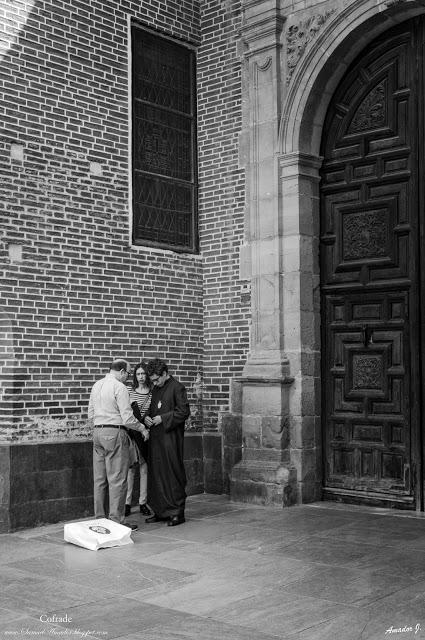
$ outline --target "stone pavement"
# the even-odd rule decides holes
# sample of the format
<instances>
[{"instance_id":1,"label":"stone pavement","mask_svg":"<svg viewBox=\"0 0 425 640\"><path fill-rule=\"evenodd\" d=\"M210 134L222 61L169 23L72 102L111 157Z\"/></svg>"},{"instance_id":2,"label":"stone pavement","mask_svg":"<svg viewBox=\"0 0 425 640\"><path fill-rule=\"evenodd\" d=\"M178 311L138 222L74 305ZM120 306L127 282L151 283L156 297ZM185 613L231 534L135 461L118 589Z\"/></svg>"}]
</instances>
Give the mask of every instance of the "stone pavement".
<instances>
[{"instance_id":1,"label":"stone pavement","mask_svg":"<svg viewBox=\"0 0 425 640\"><path fill-rule=\"evenodd\" d=\"M132 514L131 521L140 523L139 531L132 534L135 545L97 551L89 551L63 542L63 525L51 525L0 536L0 638L84 638L132 640L339 640L394 638L425 638L425 518L420 514L326 503L319 503L280 510L232 503L225 496L203 495L188 498L187 523L171 529L162 523L147 525L139 514Z\"/></svg>"}]
</instances>

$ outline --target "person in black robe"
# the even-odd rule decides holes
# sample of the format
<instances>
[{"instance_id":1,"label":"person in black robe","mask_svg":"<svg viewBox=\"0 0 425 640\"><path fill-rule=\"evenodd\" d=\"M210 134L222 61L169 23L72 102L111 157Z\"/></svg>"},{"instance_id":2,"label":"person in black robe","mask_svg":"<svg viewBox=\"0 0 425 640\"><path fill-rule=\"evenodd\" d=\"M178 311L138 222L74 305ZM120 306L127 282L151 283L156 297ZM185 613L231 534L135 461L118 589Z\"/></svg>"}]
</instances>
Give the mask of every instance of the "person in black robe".
<instances>
[{"instance_id":1,"label":"person in black robe","mask_svg":"<svg viewBox=\"0 0 425 640\"><path fill-rule=\"evenodd\" d=\"M186 521L184 515L186 496L186 475L184 465L183 449L185 420L190 416L190 410L185 387L168 373L168 367L165 361L158 359L154 359L148 362L146 370L153 385L151 402L148 414L145 418L145 424L150 430L150 434L148 458L148 502L154 513L152 517L145 519L147 523L168 520L168 526L176 526Z\"/></svg>"}]
</instances>

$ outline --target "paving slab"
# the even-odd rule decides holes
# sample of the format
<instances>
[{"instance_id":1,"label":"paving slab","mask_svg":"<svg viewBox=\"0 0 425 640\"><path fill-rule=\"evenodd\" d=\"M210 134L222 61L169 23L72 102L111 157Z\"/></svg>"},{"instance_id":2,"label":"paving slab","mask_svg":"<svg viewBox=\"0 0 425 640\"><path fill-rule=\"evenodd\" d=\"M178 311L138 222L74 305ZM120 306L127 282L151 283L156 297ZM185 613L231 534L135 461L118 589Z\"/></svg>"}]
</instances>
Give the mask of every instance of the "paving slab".
<instances>
[{"instance_id":1,"label":"paving slab","mask_svg":"<svg viewBox=\"0 0 425 640\"><path fill-rule=\"evenodd\" d=\"M140 630L141 632L120 637L120 640L165 640L219 640L259 640L276 640L276 636L267 634L263 631L226 623L205 617L188 616L183 619L170 624L162 624L153 628Z\"/></svg>"},{"instance_id":2,"label":"paving slab","mask_svg":"<svg viewBox=\"0 0 425 640\"><path fill-rule=\"evenodd\" d=\"M293 635L309 627L319 625L332 620L344 614L357 618L359 612L357 607L345 605L340 605L317 598L312 598L301 596L297 593L290 591L283 592L279 589L269 589L258 595L241 600L213 610L209 612L209 617L236 625L258 630L276 636Z\"/></svg>"},{"instance_id":3,"label":"paving slab","mask_svg":"<svg viewBox=\"0 0 425 640\"><path fill-rule=\"evenodd\" d=\"M231 503L227 496L201 495L188 498L186 524L169 528L163 523L148 525L136 509L129 519L140 526L131 536L135 544L94 552L63 542L63 523L0 535L0 640L9 640L13 637L88 637L95 640L378 640L382 638L425 639L425 515L326 502L281 509Z\"/></svg>"}]
</instances>

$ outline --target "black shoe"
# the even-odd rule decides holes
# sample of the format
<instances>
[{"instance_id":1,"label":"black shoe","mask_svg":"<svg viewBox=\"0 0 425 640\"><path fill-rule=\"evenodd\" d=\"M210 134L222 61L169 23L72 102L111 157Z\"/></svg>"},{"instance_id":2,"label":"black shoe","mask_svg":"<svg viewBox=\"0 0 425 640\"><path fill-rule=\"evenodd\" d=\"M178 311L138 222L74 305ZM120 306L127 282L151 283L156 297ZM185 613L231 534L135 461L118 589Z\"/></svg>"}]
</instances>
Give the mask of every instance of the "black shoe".
<instances>
[{"instance_id":1,"label":"black shoe","mask_svg":"<svg viewBox=\"0 0 425 640\"><path fill-rule=\"evenodd\" d=\"M126 504L125 507L125 517L129 516L131 513L131 505Z\"/></svg>"},{"instance_id":2,"label":"black shoe","mask_svg":"<svg viewBox=\"0 0 425 640\"><path fill-rule=\"evenodd\" d=\"M181 524L185 522L185 519L183 515L179 515L181 516L175 516L171 517L167 524L167 526L176 526Z\"/></svg>"},{"instance_id":3,"label":"black shoe","mask_svg":"<svg viewBox=\"0 0 425 640\"><path fill-rule=\"evenodd\" d=\"M138 530L138 525L136 524L124 523L124 527L125 526L129 528L133 531Z\"/></svg>"},{"instance_id":4,"label":"black shoe","mask_svg":"<svg viewBox=\"0 0 425 640\"><path fill-rule=\"evenodd\" d=\"M155 514L150 517L146 518L145 522L148 523L153 523L162 521L162 519L157 516Z\"/></svg>"},{"instance_id":5,"label":"black shoe","mask_svg":"<svg viewBox=\"0 0 425 640\"><path fill-rule=\"evenodd\" d=\"M147 506L146 504L140 504L139 507L140 509L140 513L146 516L150 516L152 515L150 510Z\"/></svg>"}]
</instances>

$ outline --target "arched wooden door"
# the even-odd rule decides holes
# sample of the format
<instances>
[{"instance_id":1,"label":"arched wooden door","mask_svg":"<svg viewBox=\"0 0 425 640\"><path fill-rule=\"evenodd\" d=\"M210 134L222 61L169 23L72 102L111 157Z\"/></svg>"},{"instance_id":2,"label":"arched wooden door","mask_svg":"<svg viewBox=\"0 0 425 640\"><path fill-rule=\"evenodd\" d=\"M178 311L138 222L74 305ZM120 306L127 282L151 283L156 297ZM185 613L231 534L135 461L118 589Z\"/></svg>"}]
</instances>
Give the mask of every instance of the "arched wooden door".
<instances>
[{"instance_id":1,"label":"arched wooden door","mask_svg":"<svg viewBox=\"0 0 425 640\"><path fill-rule=\"evenodd\" d=\"M422 18L402 24L372 44L350 69L335 94L327 113L322 142L321 229L322 355L324 459L324 496L329 498L410 508L420 507L421 436L419 427L421 408L420 266L423 204L423 69L424 27Z\"/></svg>"}]
</instances>

